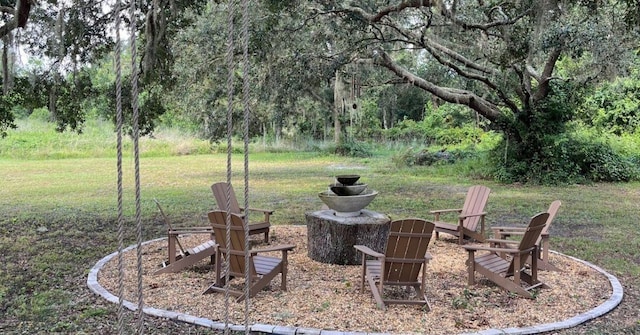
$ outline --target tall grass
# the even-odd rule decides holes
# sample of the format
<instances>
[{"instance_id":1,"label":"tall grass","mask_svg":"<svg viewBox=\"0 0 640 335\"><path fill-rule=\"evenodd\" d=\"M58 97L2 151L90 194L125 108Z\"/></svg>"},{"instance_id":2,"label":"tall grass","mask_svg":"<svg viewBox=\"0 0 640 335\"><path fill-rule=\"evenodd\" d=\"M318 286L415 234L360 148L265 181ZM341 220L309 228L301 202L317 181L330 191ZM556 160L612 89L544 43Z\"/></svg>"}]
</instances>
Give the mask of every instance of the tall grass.
<instances>
[{"instance_id":1,"label":"tall grass","mask_svg":"<svg viewBox=\"0 0 640 335\"><path fill-rule=\"evenodd\" d=\"M7 137L0 140L0 157L15 159L50 159L115 157L117 137L113 126L110 122L99 119L89 119L84 126L80 134L72 131L56 132L55 124L36 118L17 120L17 129L9 131ZM140 154L145 157L199 154L208 153L212 151L210 142L190 136L181 135L176 131L161 129L152 137L144 137L140 139ZM131 138L125 134L122 141L124 155L132 155L133 147Z\"/></svg>"},{"instance_id":2,"label":"tall grass","mask_svg":"<svg viewBox=\"0 0 640 335\"><path fill-rule=\"evenodd\" d=\"M89 119L84 125L80 133L70 131L60 132L56 131L56 126L41 116L17 120L17 129L9 130L6 138L0 139L0 158L37 160L44 159L91 158L116 157L117 136L114 127L111 122L96 118ZM227 152L227 141L211 143L207 140L178 130L164 127L158 127L152 136L146 136L139 139L139 154L144 157L156 157L223 153ZM259 138L250 141L250 152L309 152L326 153L335 151L335 145L327 142L306 140L298 142L286 140L266 142ZM124 156L132 156L133 144L132 138L124 134L122 140L123 152ZM234 138L232 144L234 154L243 152L244 145L241 140Z\"/></svg>"}]
</instances>

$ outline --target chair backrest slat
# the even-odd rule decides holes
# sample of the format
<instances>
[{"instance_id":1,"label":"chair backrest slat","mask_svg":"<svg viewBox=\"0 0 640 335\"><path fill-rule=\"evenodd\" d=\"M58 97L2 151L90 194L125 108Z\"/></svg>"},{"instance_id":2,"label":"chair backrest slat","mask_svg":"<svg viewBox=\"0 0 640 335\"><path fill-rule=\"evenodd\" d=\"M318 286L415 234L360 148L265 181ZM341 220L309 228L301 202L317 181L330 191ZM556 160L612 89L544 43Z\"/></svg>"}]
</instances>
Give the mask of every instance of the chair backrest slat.
<instances>
[{"instance_id":1,"label":"chair backrest slat","mask_svg":"<svg viewBox=\"0 0 640 335\"><path fill-rule=\"evenodd\" d=\"M230 246L227 246L226 237L227 234L226 219L227 212L223 211L212 211L208 213L209 220L213 229L216 242L225 255L225 257L229 257L230 265L230 273L236 276L244 276L245 272L245 258L244 254L245 248L245 237L243 223L243 219L236 214L231 213L230 242ZM250 271L255 275L255 269L252 263L250 266ZM235 251L234 253L226 252L226 250Z\"/></svg>"},{"instance_id":2,"label":"chair backrest slat","mask_svg":"<svg viewBox=\"0 0 640 335\"><path fill-rule=\"evenodd\" d=\"M544 212L536 215L532 218L518 246L518 250L523 251L531 248L535 246L541 233L544 228L549 217L549 213ZM529 256L529 253L521 253L519 257L521 266L524 266ZM508 273L513 273L515 257L511 262Z\"/></svg>"},{"instance_id":3,"label":"chair backrest slat","mask_svg":"<svg viewBox=\"0 0 640 335\"><path fill-rule=\"evenodd\" d=\"M461 214L470 214L483 212L485 208L491 190L487 187L482 185L476 185L471 187L470 187L467 193L464 204L462 208ZM480 222L481 218L480 216L471 216L473 217L466 218L463 223L464 227L470 230L475 231L477 227Z\"/></svg>"},{"instance_id":4,"label":"chair backrest slat","mask_svg":"<svg viewBox=\"0 0 640 335\"><path fill-rule=\"evenodd\" d=\"M549 216L539 238L538 239L536 243L537 245L541 240L543 235L548 233L549 228L555 217L561 204L561 200L554 200L550 205L547 212L548 214L549 212Z\"/></svg>"},{"instance_id":5,"label":"chair backrest slat","mask_svg":"<svg viewBox=\"0 0 640 335\"><path fill-rule=\"evenodd\" d=\"M240 209L233 187L230 183L224 182L218 182L213 184L212 184L211 188L217 203L218 208L222 211L228 211L227 206L227 202L229 199L230 210L228 210L232 213L240 214L241 213ZM230 198L226 199L229 194Z\"/></svg>"},{"instance_id":6,"label":"chair backrest slat","mask_svg":"<svg viewBox=\"0 0 640 335\"><path fill-rule=\"evenodd\" d=\"M391 282L407 282L416 281L418 275L420 271L434 227L432 222L420 219L405 219L393 221L390 228L389 236L385 250L386 261L385 264L385 272L382 276L384 281Z\"/></svg>"}]
</instances>

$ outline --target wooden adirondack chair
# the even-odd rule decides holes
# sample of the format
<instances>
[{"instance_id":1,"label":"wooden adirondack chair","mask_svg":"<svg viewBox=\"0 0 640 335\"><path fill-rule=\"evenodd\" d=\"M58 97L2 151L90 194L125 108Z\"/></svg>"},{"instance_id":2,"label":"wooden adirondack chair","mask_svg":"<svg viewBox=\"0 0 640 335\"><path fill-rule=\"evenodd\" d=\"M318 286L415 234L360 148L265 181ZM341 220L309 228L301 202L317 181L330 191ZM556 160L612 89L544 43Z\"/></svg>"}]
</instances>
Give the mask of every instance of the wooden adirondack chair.
<instances>
[{"instance_id":1,"label":"wooden adirondack chair","mask_svg":"<svg viewBox=\"0 0 640 335\"><path fill-rule=\"evenodd\" d=\"M157 199L153 199L167 227L168 243L168 259L161 264L162 268L154 272L154 274L171 273L177 272L185 268L193 265L206 257L211 257L211 263L213 265L216 246L215 242L211 239L193 248L184 248L180 240L180 235L189 234L213 234L213 230L210 226L190 227L173 227L170 222ZM179 248L179 251L176 250L176 244Z\"/></svg>"},{"instance_id":2,"label":"wooden adirondack chair","mask_svg":"<svg viewBox=\"0 0 640 335\"><path fill-rule=\"evenodd\" d=\"M468 252L468 258L467 262L468 270L468 285L474 285L475 281L475 272L478 272L506 290L527 298L533 298L532 289L539 287L549 288L546 284L538 280L537 275L538 269L537 265L538 255L538 248L536 243L544 227L549 216L549 213L540 213L532 218L522 238L516 247L509 248L505 247L476 246L470 245L463 246ZM532 260L528 274L525 263L529 257ZM502 258L499 253L505 253L509 255L509 260ZM476 256L475 251L487 251L487 253ZM496 240L488 239L487 242L504 242L504 240Z\"/></svg>"},{"instance_id":3,"label":"wooden adirondack chair","mask_svg":"<svg viewBox=\"0 0 640 335\"><path fill-rule=\"evenodd\" d=\"M222 264L229 260L229 277L245 278L245 236L242 217L236 214L231 213L231 223L229 239L231 244L227 246L227 228L226 224L227 212L223 211L210 211L208 215L218 246L216 256L216 282L203 293L225 292L225 275L222 270ZM294 249L296 245L282 245L248 251L249 259L249 279L250 285L249 296L253 297L266 286L279 274L281 274L281 290L286 291L287 271L287 253ZM235 297L237 301L242 301L245 297L244 291L229 290L229 294ZM263 256L257 254L266 252L281 251L281 257Z\"/></svg>"},{"instance_id":4,"label":"wooden adirondack chair","mask_svg":"<svg viewBox=\"0 0 640 335\"><path fill-rule=\"evenodd\" d=\"M368 282L375 300L379 308L385 309L385 304L410 304L425 305L430 308L425 292L425 276L427 264L432 258L427 249L435 226L432 222L421 219L406 219L392 221L384 254L375 251L364 245L357 245L353 247L362 253L361 292L364 292L365 277ZM396 299L384 298L384 285L413 287L417 295L417 299ZM420 272L422 275L418 279Z\"/></svg>"},{"instance_id":5,"label":"wooden adirondack chair","mask_svg":"<svg viewBox=\"0 0 640 335\"><path fill-rule=\"evenodd\" d=\"M235 193L231 184L224 182L213 183L211 187L213 193L219 210L224 211L228 211L227 204L230 206L230 212L241 215L245 212L244 208L239 206ZM257 220L250 222L249 234L251 235L264 233L264 241L269 244L270 217L273 213L272 210L252 208L248 208L247 211L262 213L263 217L262 221ZM230 198L228 200L227 198L229 194ZM249 218L253 220L253 216Z\"/></svg>"},{"instance_id":6,"label":"wooden adirondack chair","mask_svg":"<svg viewBox=\"0 0 640 335\"><path fill-rule=\"evenodd\" d=\"M549 229L561 205L561 200L555 200L550 205L547 212L549 216L543 229L536 243L540 249L538 263L538 268L543 270L556 271L560 271L557 267L549 263L549 249L550 251L549 243ZM491 227L495 239L505 239L514 236L522 236L527 228L521 227ZM497 245L504 245L504 243L496 244ZM509 241L513 243L518 241ZM530 260L528 262L530 265Z\"/></svg>"},{"instance_id":7,"label":"wooden adirondack chair","mask_svg":"<svg viewBox=\"0 0 640 335\"><path fill-rule=\"evenodd\" d=\"M453 209L433 210L429 212L434 215L436 238L439 238L439 233L444 232L459 237L459 244L463 244L465 237L474 239L480 242L485 241L485 219L486 213L484 210L490 193L490 189L481 185L477 185L469 188L462 208ZM458 213L458 218L457 223L449 223L441 220L440 215L447 213ZM477 232L478 225L480 225L480 233Z\"/></svg>"}]
</instances>

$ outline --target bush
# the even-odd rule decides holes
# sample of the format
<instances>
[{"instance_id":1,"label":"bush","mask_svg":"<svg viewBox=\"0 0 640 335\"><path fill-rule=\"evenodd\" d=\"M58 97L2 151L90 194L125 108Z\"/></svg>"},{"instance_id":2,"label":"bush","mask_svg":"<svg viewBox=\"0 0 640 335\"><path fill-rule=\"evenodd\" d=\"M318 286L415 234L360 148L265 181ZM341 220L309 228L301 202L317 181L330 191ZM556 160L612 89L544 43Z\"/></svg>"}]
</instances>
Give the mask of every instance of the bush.
<instances>
[{"instance_id":1,"label":"bush","mask_svg":"<svg viewBox=\"0 0 640 335\"><path fill-rule=\"evenodd\" d=\"M476 150L459 149L449 150L443 149L435 151L429 151L428 149L424 149L414 152L412 148L408 148L391 157L393 164L399 167L408 166L429 166L439 164L452 164L477 155Z\"/></svg>"},{"instance_id":2,"label":"bush","mask_svg":"<svg viewBox=\"0 0 640 335\"><path fill-rule=\"evenodd\" d=\"M426 107L427 112L423 121L415 121L411 119L404 119L397 122L394 127L383 131L388 140L407 142L419 142L423 144L430 145L452 146L453 145L466 145L475 143L484 133L485 119L478 120L474 117L475 113L466 107L452 104L444 104L438 108L433 108L429 102Z\"/></svg>"},{"instance_id":3,"label":"bush","mask_svg":"<svg viewBox=\"0 0 640 335\"><path fill-rule=\"evenodd\" d=\"M370 145L364 142L355 141L351 139L341 141L335 148L335 153L339 155L351 157L362 157L360 158L371 157L373 154L373 150Z\"/></svg>"},{"instance_id":4,"label":"bush","mask_svg":"<svg viewBox=\"0 0 640 335\"><path fill-rule=\"evenodd\" d=\"M564 134L544 137L540 150L534 153L519 152L520 147L509 148L507 141L504 141L491 152L491 159L495 168L494 177L499 181L508 183L517 182L553 185L571 183L600 182L624 182L637 179L640 175L637 166L632 159L624 156L612 149L611 145L596 138L579 138Z\"/></svg>"},{"instance_id":5,"label":"bush","mask_svg":"<svg viewBox=\"0 0 640 335\"><path fill-rule=\"evenodd\" d=\"M606 82L602 84L590 95L586 97L579 110L579 114L585 123L595 127L601 131L608 132L618 135L635 131L640 125L640 80L633 77L622 77L610 82Z\"/></svg>"}]
</instances>

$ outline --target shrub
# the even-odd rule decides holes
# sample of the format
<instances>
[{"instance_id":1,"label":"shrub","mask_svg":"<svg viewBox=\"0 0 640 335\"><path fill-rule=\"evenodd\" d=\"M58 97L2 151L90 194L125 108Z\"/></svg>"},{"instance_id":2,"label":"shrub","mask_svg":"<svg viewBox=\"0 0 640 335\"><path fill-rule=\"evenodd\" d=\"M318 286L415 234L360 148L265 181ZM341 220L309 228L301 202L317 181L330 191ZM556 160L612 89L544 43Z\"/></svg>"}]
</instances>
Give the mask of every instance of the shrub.
<instances>
[{"instance_id":1,"label":"shrub","mask_svg":"<svg viewBox=\"0 0 640 335\"><path fill-rule=\"evenodd\" d=\"M475 150L467 149L455 149L451 150L443 149L435 151L431 151L428 149L424 149L414 152L413 148L408 148L403 150L392 156L392 161L397 167L410 166L429 166L439 164L452 164L470 157L476 156L477 152Z\"/></svg>"},{"instance_id":2,"label":"shrub","mask_svg":"<svg viewBox=\"0 0 640 335\"><path fill-rule=\"evenodd\" d=\"M370 157L374 154L371 146L364 142L357 141L350 139L341 141L335 148L335 153L339 155L353 157L359 157L363 158L366 157Z\"/></svg>"},{"instance_id":3,"label":"shrub","mask_svg":"<svg viewBox=\"0 0 640 335\"><path fill-rule=\"evenodd\" d=\"M522 147L509 148L508 141L504 141L492 151L490 157L495 168L494 177L499 181L508 183L517 182L553 185L571 183L600 182L623 182L638 179L639 173L638 168L631 159L618 153L607 143L595 138L582 138L566 134L543 136L539 151L532 153L520 152Z\"/></svg>"},{"instance_id":4,"label":"shrub","mask_svg":"<svg viewBox=\"0 0 640 335\"><path fill-rule=\"evenodd\" d=\"M586 123L591 125L602 131L609 132L618 135L635 131L640 125L639 111L640 109L640 80L633 77L623 77L610 82L606 82L602 84L590 95L586 97L579 110L579 114Z\"/></svg>"}]
</instances>

